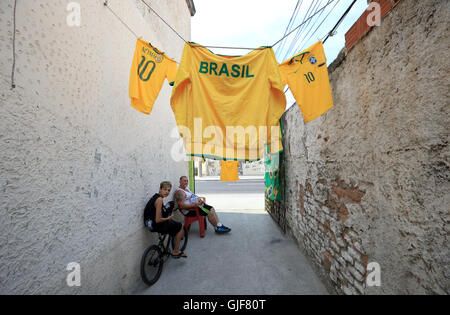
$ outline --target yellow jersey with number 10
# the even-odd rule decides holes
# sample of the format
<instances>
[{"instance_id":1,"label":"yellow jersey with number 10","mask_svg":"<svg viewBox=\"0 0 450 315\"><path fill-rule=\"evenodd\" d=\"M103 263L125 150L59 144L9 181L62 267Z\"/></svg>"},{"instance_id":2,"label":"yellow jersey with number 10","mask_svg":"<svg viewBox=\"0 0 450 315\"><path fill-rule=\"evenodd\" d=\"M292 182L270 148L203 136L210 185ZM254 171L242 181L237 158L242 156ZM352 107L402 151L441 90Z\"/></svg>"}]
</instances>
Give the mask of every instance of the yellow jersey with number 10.
<instances>
[{"instance_id":1,"label":"yellow jersey with number 10","mask_svg":"<svg viewBox=\"0 0 450 315\"><path fill-rule=\"evenodd\" d=\"M163 53L149 43L139 39L137 41L130 74L129 91L129 95L131 99L131 106L137 110L145 114L150 114L154 103L162 87L165 78L168 78L169 84L173 85L176 76L177 68L176 62L168 57Z\"/></svg>"},{"instance_id":2,"label":"yellow jersey with number 10","mask_svg":"<svg viewBox=\"0 0 450 315\"><path fill-rule=\"evenodd\" d=\"M326 61L327 63L322 42L320 41L293 57L279 65L280 73L284 84L288 84L303 115L306 123L311 121L319 117L334 106L333 102Z\"/></svg>"}]
</instances>

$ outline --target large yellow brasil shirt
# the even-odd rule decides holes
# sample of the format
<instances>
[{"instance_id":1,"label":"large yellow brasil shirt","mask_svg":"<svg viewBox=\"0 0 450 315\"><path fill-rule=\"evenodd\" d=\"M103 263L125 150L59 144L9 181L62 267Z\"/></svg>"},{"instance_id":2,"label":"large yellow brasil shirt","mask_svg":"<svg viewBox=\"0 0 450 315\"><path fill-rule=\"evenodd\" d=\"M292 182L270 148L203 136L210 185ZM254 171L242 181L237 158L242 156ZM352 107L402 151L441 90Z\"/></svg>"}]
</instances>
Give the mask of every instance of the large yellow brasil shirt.
<instances>
[{"instance_id":1,"label":"large yellow brasil shirt","mask_svg":"<svg viewBox=\"0 0 450 315\"><path fill-rule=\"evenodd\" d=\"M149 43L139 39L137 41L130 74L129 91L129 95L131 99L131 106L137 110L145 114L150 114L154 103L162 87L165 77L172 85L175 78L177 70L177 65L175 61L169 58L163 53Z\"/></svg>"},{"instance_id":2,"label":"large yellow brasil shirt","mask_svg":"<svg viewBox=\"0 0 450 315\"><path fill-rule=\"evenodd\" d=\"M266 142L270 147L272 152L279 152L282 148L279 120L286 108L286 101L276 59L272 49L262 47L243 56L226 56L216 55L204 47L193 43L186 43L172 93L171 104L188 155L215 158L243 160L257 160L263 157Z\"/></svg>"},{"instance_id":3,"label":"large yellow brasil shirt","mask_svg":"<svg viewBox=\"0 0 450 315\"><path fill-rule=\"evenodd\" d=\"M281 75L284 84L288 84L301 111L304 117L304 122L309 122L319 117L333 107L333 100L326 62L326 58L322 42L320 41L293 57L279 65Z\"/></svg>"}]
</instances>

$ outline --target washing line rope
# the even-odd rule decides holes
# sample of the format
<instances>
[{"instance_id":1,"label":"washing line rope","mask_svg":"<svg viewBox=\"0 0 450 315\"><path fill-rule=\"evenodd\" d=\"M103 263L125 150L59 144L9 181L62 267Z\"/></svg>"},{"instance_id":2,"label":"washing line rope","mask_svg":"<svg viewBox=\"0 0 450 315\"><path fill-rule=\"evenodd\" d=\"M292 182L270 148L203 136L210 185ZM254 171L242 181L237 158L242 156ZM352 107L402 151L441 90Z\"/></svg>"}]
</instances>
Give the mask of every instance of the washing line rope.
<instances>
[{"instance_id":1,"label":"washing line rope","mask_svg":"<svg viewBox=\"0 0 450 315\"><path fill-rule=\"evenodd\" d=\"M311 19L320 12L322 11L332 3L337 0L332 0L325 5L325 6L318 10L315 14L311 16L298 26L271 46L266 46L272 48L278 44L292 33L295 31ZM149 5L143 0L140 1L143 3L153 12L174 32L186 43L189 43L168 23ZM207 48L233 49L254 50L261 49L261 47L256 48L238 47L227 47L217 46L197 45ZM108 0L105 0L104 5L105 6L107 7L112 11L109 7L108 2ZM131 30L128 25L121 20L122 24L123 23ZM132 33L136 35L136 37L139 37L135 34L136 33L132 31ZM117 14L113 14L117 17L118 18Z\"/></svg>"},{"instance_id":2,"label":"washing line rope","mask_svg":"<svg viewBox=\"0 0 450 315\"><path fill-rule=\"evenodd\" d=\"M108 6L108 1L105 1L104 4L105 7L120 21L130 32L134 34L136 38L140 38L139 37L125 22Z\"/></svg>"},{"instance_id":3,"label":"washing line rope","mask_svg":"<svg viewBox=\"0 0 450 315\"><path fill-rule=\"evenodd\" d=\"M160 16L150 5L143 0L140 1L145 4L148 8L162 20L175 34L186 43L188 42L175 30L175 29Z\"/></svg>"}]
</instances>

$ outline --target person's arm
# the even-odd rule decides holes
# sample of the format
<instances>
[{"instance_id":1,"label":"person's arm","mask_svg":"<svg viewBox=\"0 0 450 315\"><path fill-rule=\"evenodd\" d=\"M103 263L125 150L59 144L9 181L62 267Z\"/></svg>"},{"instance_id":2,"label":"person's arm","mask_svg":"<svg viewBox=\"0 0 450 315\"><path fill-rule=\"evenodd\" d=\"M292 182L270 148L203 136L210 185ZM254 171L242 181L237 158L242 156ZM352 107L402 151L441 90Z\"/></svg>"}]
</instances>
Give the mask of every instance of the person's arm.
<instances>
[{"instance_id":1,"label":"person's arm","mask_svg":"<svg viewBox=\"0 0 450 315\"><path fill-rule=\"evenodd\" d=\"M163 198L162 199L161 197L156 200L155 205L156 210L155 221L158 224L169 220L174 216L172 215L167 218L162 218L161 216L162 212Z\"/></svg>"},{"instance_id":2,"label":"person's arm","mask_svg":"<svg viewBox=\"0 0 450 315\"><path fill-rule=\"evenodd\" d=\"M185 210L191 209L198 206L199 204L200 203L185 204L184 201L186 196L185 193L180 190L178 190L175 194L175 200L178 205L179 208L182 209L187 209Z\"/></svg>"}]
</instances>

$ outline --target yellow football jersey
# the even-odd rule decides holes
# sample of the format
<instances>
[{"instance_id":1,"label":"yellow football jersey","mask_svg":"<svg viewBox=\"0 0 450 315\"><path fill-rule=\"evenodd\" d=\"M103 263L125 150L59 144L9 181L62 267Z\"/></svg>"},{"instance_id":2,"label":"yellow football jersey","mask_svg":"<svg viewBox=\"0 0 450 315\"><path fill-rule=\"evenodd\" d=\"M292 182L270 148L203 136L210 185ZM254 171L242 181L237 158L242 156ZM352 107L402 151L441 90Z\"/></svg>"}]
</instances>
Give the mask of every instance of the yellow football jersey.
<instances>
[{"instance_id":1,"label":"yellow football jersey","mask_svg":"<svg viewBox=\"0 0 450 315\"><path fill-rule=\"evenodd\" d=\"M243 56L226 56L216 55L204 47L193 43L186 43L172 93L171 102L180 133L183 137L186 150L188 155L205 157L244 160L257 160L263 157L266 142L274 153L282 150L281 137L279 126L279 120L286 108L286 101L276 59L272 49L263 47Z\"/></svg>"},{"instance_id":2,"label":"yellow football jersey","mask_svg":"<svg viewBox=\"0 0 450 315\"><path fill-rule=\"evenodd\" d=\"M139 39L137 41L130 74L129 91L129 95L131 99L131 106L137 110L145 114L150 114L154 103L162 87L166 77L172 86L175 79L177 70L177 65L175 61L169 58L163 53L149 43Z\"/></svg>"},{"instance_id":3,"label":"yellow football jersey","mask_svg":"<svg viewBox=\"0 0 450 315\"><path fill-rule=\"evenodd\" d=\"M220 162L221 168L221 173L220 180L223 181L229 182L238 181L239 179L238 172L238 168L240 164L240 162L236 161L222 161Z\"/></svg>"},{"instance_id":4,"label":"yellow football jersey","mask_svg":"<svg viewBox=\"0 0 450 315\"><path fill-rule=\"evenodd\" d=\"M334 106L326 61L323 45L320 41L297 55L279 65L280 73L284 84L288 84L301 111L304 117L305 122L309 122L319 117Z\"/></svg>"}]
</instances>

